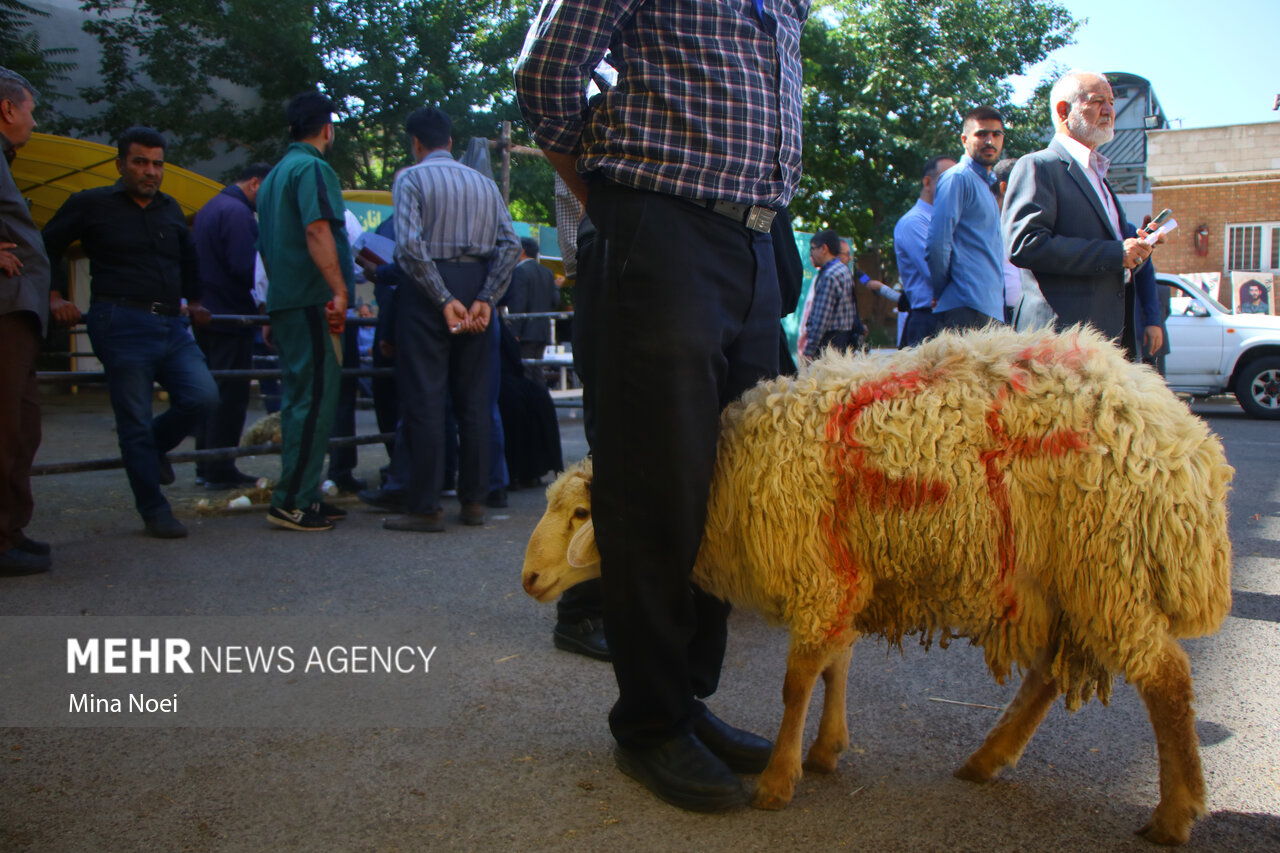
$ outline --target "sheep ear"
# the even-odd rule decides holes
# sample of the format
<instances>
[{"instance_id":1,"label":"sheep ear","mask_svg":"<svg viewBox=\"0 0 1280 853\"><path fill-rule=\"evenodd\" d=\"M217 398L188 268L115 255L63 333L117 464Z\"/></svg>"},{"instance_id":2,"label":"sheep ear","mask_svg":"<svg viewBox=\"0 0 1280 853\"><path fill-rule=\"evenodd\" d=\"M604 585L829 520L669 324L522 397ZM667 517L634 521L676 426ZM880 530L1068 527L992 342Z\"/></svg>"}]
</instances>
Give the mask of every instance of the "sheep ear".
<instances>
[{"instance_id":1,"label":"sheep ear","mask_svg":"<svg viewBox=\"0 0 1280 853\"><path fill-rule=\"evenodd\" d=\"M589 519L575 532L569 544L567 558L569 565L575 568L584 568L598 564L601 560L594 536L593 522Z\"/></svg>"}]
</instances>

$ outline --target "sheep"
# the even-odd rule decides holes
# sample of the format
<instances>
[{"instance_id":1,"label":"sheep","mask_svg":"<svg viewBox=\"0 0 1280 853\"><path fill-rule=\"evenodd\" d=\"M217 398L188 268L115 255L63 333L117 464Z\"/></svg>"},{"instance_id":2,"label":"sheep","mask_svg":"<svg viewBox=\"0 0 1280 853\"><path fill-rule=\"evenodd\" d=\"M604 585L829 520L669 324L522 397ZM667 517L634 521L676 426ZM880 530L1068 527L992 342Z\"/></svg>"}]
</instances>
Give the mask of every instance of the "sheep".
<instances>
[{"instance_id":1,"label":"sheep","mask_svg":"<svg viewBox=\"0 0 1280 853\"><path fill-rule=\"evenodd\" d=\"M704 537L691 577L701 588L789 627L783 718L768 767L759 778L752 805L776 810L789 803L802 773L801 743L809 701L819 674L826 685L819 730L802 767L831 773L848 742L846 683L853 641L867 633L898 644L918 633L924 646L962 636L983 649L989 671L1002 683L1015 665L1024 673L1021 687L983 743L954 775L975 782L989 781L1017 759L1059 694L1071 712L1095 695L1106 704L1116 672L1135 685L1148 709L1158 744L1161 797L1141 835L1156 843L1182 844L1206 805L1195 723L1189 658L1175 639L1215 632L1231 605L1225 497L1233 474L1219 442L1150 369L1127 362L1120 351L1090 328L1020 333L1002 327L964 334L946 333L913 349L886 355L826 354L796 376L763 381L724 410ZM545 602L600 571L590 512L590 459L561 475L547 490L548 509L529 539L522 584L532 597Z\"/></svg>"},{"instance_id":2,"label":"sheep","mask_svg":"<svg viewBox=\"0 0 1280 853\"><path fill-rule=\"evenodd\" d=\"M240 446L249 447L272 443L277 444L282 444L282 434L281 413L277 411L261 418L246 430L241 439Z\"/></svg>"}]
</instances>

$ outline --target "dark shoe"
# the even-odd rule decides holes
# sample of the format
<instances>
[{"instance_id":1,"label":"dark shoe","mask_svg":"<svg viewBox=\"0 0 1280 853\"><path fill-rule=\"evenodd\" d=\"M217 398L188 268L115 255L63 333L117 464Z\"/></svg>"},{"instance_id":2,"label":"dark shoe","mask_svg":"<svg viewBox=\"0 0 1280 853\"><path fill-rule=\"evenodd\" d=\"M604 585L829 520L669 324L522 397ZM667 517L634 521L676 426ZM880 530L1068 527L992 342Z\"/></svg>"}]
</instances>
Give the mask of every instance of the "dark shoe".
<instances>
[{"instance_id":1,"label":"dark shoe","mask_svg":"<svg viewBox=\"0 0 1280 853\"><path fill-rule=\"evenodd\" d=\"M301 510L288 510L275 506L269 508L268 522L288 529L305 532L316 532L332 530L334 525L330 520L310 508Z\"/></svg>"},{"instance_id":2,"label":"dark shoe","mask_svg":"<svg viewBox=\"0 0 1280 853\"><path fill-rule=\"evenodd\" d=\"M492 508L508 508L508 496L506 488L499 488L491 491L487 496L484 502L485 506Z\"/></svg>"},{"instance_id":3,"label":"dark shoe","mask_svg":"<svg viewBox=\"0 0 1280 853\"><path fill-rule=\"evenodd\" d=\"M337 521L346 519L348 514L346 510L323 501L319 501L311 505L310 511L320 515L329 521Z\"/></svg>"},{"instance_id":4,"label":"dark shoe","mask_svg":"<svg viewBox=\"0 0 1280 853\"><path fill-rule=\"evenodd\" d=\"M18 546L0 554L0 576L12 577L39 573L47 571L51 566L51 557L47 554L42 555L29 552Z\"/></svg>"},{"instance_id":5,"label":"dark shoe","mask_svg":"<svg viewBox=\"0 0 1280 853\"><path fill-rule=\"evenodd\" d=\"M197 486L205 486L207 483L207 479L201 474L197 473L195 477L194 484Z\"/></svg>"},{"instance_id":6,"label":"dark shoe","mask_svg":"<svg viewBox=\"0 0 1280 853\"><path fill-rule=\"evenodd\" d=\"M347 474L333 479L332 481L340 493L356 494L366 489L368 484L365 480L355 477L350 474Z\"/></svg>"},{"instance_id":7,"label":"dark shoe","mask_svg":"<svg viewBox=\"0 0 1280 853\"><path fill-rule=\"evenodd\" d=\"M433 513L422 514L410 513L383 520L383 528L388 530L412 532L442 532L445 528L442 511L437 511Z\"/></svg>"},{"instance_id":8,"label":"dark shoe","mask_svg":"<svg viewBox=\"0 0 1280 853\"><path fill-rule=\"evenodd\" d=\"M175 518L169 510L144 520L146 533L153 538L166 539L178 539L187 537L188 532L184 525Z\"/></svg>"},{"instance_id":9,"label":"dark shoe","mask_svg":"<svg viewBox=\"0 0 1280 853\"><path fill-rule=\"evenodd\" d=\"M407 511L406 497L403 491L383 489L368 489L360 491L357 495L358 499L363 503L381 510L402 513Z\"/></svg>"},{"instance_id":10,"label":"dark shoe","mask_svg":"<svg viewBox=\"0 0 1280 853\"><path fill-rule=\"evenodd\" d=\"M700 712L695 718L694 733L703 744L735 773L748 774L761 773L767 767L773 746L767 739L741 729L734 728L718 718L703 705Z\"/></svg>"},{"instance_id":11,"label":"dark shoe","mask_svg":"<svg viewBox=\"0 0 1280 853\"><path fill-rule=\"evenodd\" d=\"M170 485L174 483L176 479L175 473L171 463L169 461L166 454L159 452L158 457L159 466L158 473L158 483L161 485Z\"/></svg>"},{"instance_id":12,"label":"dark shoe","mask_svg":"<svg viewBox=\"0 0 1280 853\"><path fill-rule=\"evenodd\" d=\"M602 619L586 618L576 623L558 621L553 631L553 645L558 649L587 656L601 661L611 661L611 655L604 635Z\"/></svg>"},{"instance_id":13,"label":"dark shoe","mask_svg":"<svg viewBox=\"0 0 1280 853\"><path fill-rule=\"evenodd\" d=\"M40 556L49 556L51 553L51 547L49 543L38 541L25 537L13 547L30 554Z\"/></svg>"},{"instance_id":14,"label":"dark shoe","mask_svg":"<svg viewBox=\"0 0 1280 853\"><path fill-rule=\"evenodd\" d=\"M519 482L519 488L524 489L538 489L543 487L543 483L541 477L529 478Z\"/></svg>"},{"instance_id":15,"label":"dark shoe","mask_svg":"<svg viewBox=\"0 0 1280 853\"><path fill-rule=\"evenodd\" d=\"M203 484L206 489L213 491L221 491L256 485L258 479L234 469L229 476L219 476L215 478L207 477L197 477L197 484Z\"/></svg>"},{"instance_id":16,"label":"dark shoe","mask_svg":"<svg viewBox=\"0 0 1280 853\"><path fill-rule=\"evenodd\" d=\"M748 797L742 784L729 768L692 734L686 734L668 740L656 747L637 749L616 745L614 754L617 767L625 774L640 782L659 798L683 809L700 812L717 812L733 810L747 805Z\"/></svg>"},{"instance_id":17,"label":"dark shoe","mask_svg":"<svg viewBox=\"0 0 1280 853\"><path fill-rule=\"evenodd\" d=\"M484 525L486 518L485 509L483 504L476 502L463 502L461 509L460 520L464 525L471 526L480 526Z\"/></svg>"}]
</instances>

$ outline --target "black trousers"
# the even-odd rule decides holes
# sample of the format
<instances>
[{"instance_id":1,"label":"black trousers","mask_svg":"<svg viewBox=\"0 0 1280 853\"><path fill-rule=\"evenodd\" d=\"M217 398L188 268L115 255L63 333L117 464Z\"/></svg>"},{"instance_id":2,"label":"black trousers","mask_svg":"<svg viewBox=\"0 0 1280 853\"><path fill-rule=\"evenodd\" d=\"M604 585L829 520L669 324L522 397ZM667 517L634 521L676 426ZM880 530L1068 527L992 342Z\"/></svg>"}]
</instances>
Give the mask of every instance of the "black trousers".
<instances>
[{"instance_id":1,"label":"black trousers","mask_svg":"<svg viewBox=\"0 0 1280 853\"><path fill-rule=\"evenodd\" d=\"M382 355L381 346L383 340L394 344L394 299L396 288L383 282L375 285L375 298L378 305L378 313L372 352L372 367L395 367L395 358ZM399 419L399 402L395 376L374 376L372 382L373 403L378 430L382 433L395 433ZM385 444L389 458L394 454L394 439Z\"/></svg>"},{"instance_id":2,"label":"black trousers","mask_svg":"<svg viewBox=\"0 0 1280 853\"><path fill-rule=\"evenodd\" d=\"M217 383L219 395L219 403L214 414L195 430L196 449L235 447L239 444L245 421L250 397L251 379L219 379ZM252 367L254 336L254 329L235 330L229 333L200 329L195 332L196 341L204 353L209 370L246 370ZM212 483L233 482L237 472L234 458L203 461L196 465L196 474Z\"/></svg>"},{"instance_id":3,"label":"black trousers","mask_svg":"<svg viewBox=\"0 0 1280 853\"><path fill-rule=\"evenodd\" d=\"M440 309L430 302L418 286L408 282L399 287L396 295L395 336L397 376L401 411L401 428L396 451L408 478L407 501L411 513L428 513L439 510L445 472L445 395L451 395L458 426L459 444L458 498L462 502L483 502L489 490L491 406L490 391L493 346L490 336L498 333L496 316L484 334L451 334ZM484 285L488 264L439 262L437 266L451 293L468 308Z\"/></svg>"},{"instance_id":4,"label":"black trousers","mask_svg":"<svg viewBox=\"0 0 1280 853\"><path fill-rule=\"evenodd\" d=\"M331 437L350 437L355 435L355 422L357 387L359 382L357 377L344 375L340 381L337 404ZM358 463L358 455L356 445L331 449L329 455L328 478L335 481L350 477ZM349 323L345 328L341 339L343 352L342 368L357 368L361 366L358 347L358 327Z\"/></svg>"},{"instance_id":5,"label":"black trousers","mask_svg":"<svg viewBox=\"0 0 1280 853\"><path fill-rule=\"evenodd\" d=\"M772 239L723 216L669 196L598 181L592 188L587 208L590 223L580 230L574 346L575 365L583 381L587 433L593 456L592 518L602 561L606 635L620 692L609 717L617 742L641 748L690 730L697 700L716 690L725 648L728 605L691 584L691 571L701 542L722 408L762 377L777 374L779 295Z\"/></svg>"}]
</instances>

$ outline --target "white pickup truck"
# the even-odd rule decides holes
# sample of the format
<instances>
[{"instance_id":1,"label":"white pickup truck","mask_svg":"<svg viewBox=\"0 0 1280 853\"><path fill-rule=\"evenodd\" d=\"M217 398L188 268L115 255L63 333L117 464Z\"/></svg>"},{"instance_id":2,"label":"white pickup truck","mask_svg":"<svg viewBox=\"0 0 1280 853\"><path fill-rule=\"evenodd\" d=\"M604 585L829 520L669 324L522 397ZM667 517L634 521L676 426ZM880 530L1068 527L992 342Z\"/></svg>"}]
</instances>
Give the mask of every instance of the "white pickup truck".
<instances>
[{"instance_id":1,"label":"white pickup truck","mask_svg":"<svg viewBox=\"0 0 1280 853\"><path fill-rule=\"evenodd\" d=\"M1217 302L1195 284L1178 276L1157 273L1157 283L1171 287L1170 310L1167 327L1171 350L1165 358L1165 379L1171 390L1196 396L1206 396L1232 391L1247 414L1260 418L1280 420L1280 317L1264 314L1235 314Z\"/></svg>"}]
</instances>

